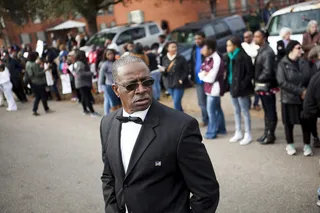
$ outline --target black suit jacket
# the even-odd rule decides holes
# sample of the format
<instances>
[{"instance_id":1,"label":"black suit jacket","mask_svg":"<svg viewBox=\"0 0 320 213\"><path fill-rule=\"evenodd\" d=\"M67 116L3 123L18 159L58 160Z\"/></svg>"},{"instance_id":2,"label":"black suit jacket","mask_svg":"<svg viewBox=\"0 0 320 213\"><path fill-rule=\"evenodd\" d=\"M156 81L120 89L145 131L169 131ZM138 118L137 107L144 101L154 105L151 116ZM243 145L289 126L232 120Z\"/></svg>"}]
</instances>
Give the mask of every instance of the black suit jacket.
<instances>
[{"instance_id":1,"label":"black suit jacket","mask_svg":"<svg viewBox=\"0 0 320 213\"><path fill-rule=\"evenodd\" d=\"M120 146L120 139L121 123L114 117L122 115L122 108L115 112L103 118L101 124L102 157L104 164L104 168L102 176L103 193L105 202L105 213L125 213L125 206L129 207L127 212L140 213L215 213L219 200L219 185L216 179L214 171L205 147L201 141L202 139L197 121L193 118L183 113L171 109L153 100L133 150L127 173L125 174L122 161ZM194 194L190 199L190 193Z\"/></svg>"}]
</instances>

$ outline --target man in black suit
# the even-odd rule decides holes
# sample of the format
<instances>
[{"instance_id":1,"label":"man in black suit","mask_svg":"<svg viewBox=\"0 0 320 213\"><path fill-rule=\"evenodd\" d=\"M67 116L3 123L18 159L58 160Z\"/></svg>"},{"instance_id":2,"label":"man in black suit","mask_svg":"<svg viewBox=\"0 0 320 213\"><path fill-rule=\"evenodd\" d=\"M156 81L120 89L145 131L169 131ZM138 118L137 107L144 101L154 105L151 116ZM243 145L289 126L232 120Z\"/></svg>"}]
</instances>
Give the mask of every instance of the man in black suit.
<instances>
[{"instance_id":1,"label":"man in black suit","mask_svg":"<svg viewBox=\"0 0 320 213\"><path fill-rule=\"evenodd\" d=\"M219 186L210 160L202 140L197 121L193 118L181 112L176 111L161 104L152 98L152 86L153 82L148 68L141 59L134 56L126 56L115 62L113 66L114 91L121 100L123 108L112 113L102 119L100 128L102 147L102 157L104 164L104 169L101 177L106 213L191 213L215 213L219 200ZM190 198L191 192L193 196Z\"/></svg>"}]
</instances>

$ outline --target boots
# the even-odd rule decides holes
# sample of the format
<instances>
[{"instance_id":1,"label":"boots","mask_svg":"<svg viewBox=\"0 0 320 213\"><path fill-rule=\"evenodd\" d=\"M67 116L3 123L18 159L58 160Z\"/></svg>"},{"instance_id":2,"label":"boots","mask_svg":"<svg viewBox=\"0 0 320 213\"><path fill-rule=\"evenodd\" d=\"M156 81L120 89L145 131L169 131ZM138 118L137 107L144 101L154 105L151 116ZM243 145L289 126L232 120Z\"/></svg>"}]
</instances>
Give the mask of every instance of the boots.
<instances>
[{"instance_id":1,"label":"boots","mask_svg":"<svg viewBox=\"0 0 320 213\"><path fill-rule=\"evenodd\" d=\"M274 143L276 139L275 134L275 130L277 125L277 121L269 121L269 129L266 139L263 141L259 143L263 145L269 144L273 144Z\"/></svg>"},{"instance_id":2,"label":"boots","mask_svg":"<svg viewBox=\"0 0 320 213\"><path fill-rule=\"evenodd\" d=\"M265 125L264 129L265 127L263 135L259 138L258 137L257 142L263 142L267 137L268 131L269 125L268 127L269 123L267 118L265 118Z\"/></svg>"}]
</instances>

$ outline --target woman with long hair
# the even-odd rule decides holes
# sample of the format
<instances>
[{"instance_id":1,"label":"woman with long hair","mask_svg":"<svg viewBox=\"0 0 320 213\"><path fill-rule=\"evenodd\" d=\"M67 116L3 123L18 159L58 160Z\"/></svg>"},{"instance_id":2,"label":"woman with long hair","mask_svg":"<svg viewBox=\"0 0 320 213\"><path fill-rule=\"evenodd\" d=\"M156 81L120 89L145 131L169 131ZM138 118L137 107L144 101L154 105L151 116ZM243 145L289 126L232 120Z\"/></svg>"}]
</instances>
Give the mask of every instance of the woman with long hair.
<instances>
[{"instance_id":1,"label":"woman with long hair","mask_svg":"<svg viewBox=\"0 0 320 213\"><path fill-rule=\"evenodd\" d=\"M91 114L92 117L99 117L101 116L97 113L95 111L92 104L92 100L91 96L92 80L93 73L91 71L90 73L90 68L84 51L78 51L76 52L74 68L75 78L75 83L76 89L79 89L81 96L81 100L83 109L83 113L86 115Z\"/></svg>"},{"instance_id":2,"label":"woman with long hair","mask_svg":"<svg viewBox=\"0 0 320 213\"><path fill-rule=\"evenodd\" d=\"M181 103L185 88L185 84L187 83L188 79L188 67L186 59L182 56L178 54L177 49L177 43L173 41L170 41L167 46L168 52L166 56L164 56L162 66L163 64L163 66L159 68L162 73L163 71L164 79L164 83L168 89L169 92L173 99L174 105L175 110L183 111L183 109Z\"/></svg>"},{"instance_id":3,"label":"woman with long hair","mask_svg":"<svg viewBox=\"0 0 320 213\"><path fill-rule=\"evenodd\" d=\"M311 20L308 24L306 32L303 35L302 47L304 51L304 55L305 59L308 59L308 54L311 49L316 46L320 44L320 33L318 27L318 22L315 20Z\"/></svg>"},{"instance_id":4,"label":"woman with long hair","mask_svg":"<svg viewBox=\"0 0 320 213\"><path fill-rule=\"evenodd\" d=\"M112 88L113 81L112 72L112 67L115 60L116 55L116 51L113 49L106 49L104 52L99 72L99 84L104 86L104 113L105 115L109 114L110 110L112 112L121 107L121 103L119 98L117 97Z\"/></svg>"}]
</instances>

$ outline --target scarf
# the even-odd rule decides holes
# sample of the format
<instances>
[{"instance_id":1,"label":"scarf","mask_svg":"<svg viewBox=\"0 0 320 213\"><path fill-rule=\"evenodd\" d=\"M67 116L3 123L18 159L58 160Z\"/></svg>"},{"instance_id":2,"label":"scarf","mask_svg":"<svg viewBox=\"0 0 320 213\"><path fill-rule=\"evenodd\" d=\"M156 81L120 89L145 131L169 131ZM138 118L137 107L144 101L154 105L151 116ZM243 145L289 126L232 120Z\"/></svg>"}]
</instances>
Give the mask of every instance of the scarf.
<instances>
[{"instance_id":1,"label":"scarf","mask_svg":"<svg viewBox=\"0 0 320 213\"><path fill-rule=\"evenodd\" d=\"M232 82L233 68L233 62L235 58L236 58L240 51L240 48L237 48L233 51L235 52L232 52L228 53L228 56L230 60L229 65L228 69L229 67L229 70L228 81L231 86Z\"/></svg>"},{"instance_id":2,"label":"scarf","mask_svg":"<svg viewBox=\"0 0 320 213\"><path fill-rule=\"evenodd\" d=\"M174 60L176 58L177 54L176 54L172 56L168 53L167 52L167 56L170 61Z\"/></svg>"}]
</instances>

